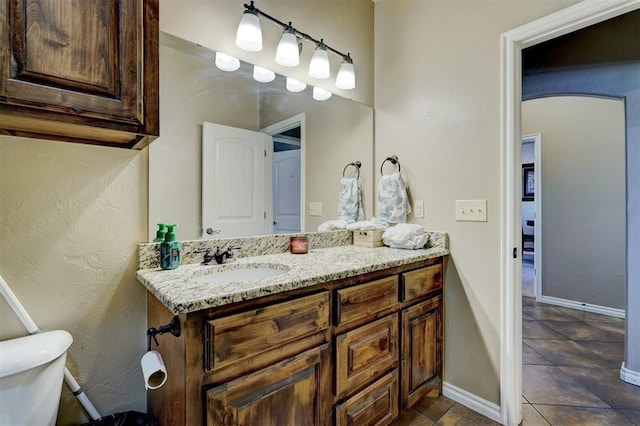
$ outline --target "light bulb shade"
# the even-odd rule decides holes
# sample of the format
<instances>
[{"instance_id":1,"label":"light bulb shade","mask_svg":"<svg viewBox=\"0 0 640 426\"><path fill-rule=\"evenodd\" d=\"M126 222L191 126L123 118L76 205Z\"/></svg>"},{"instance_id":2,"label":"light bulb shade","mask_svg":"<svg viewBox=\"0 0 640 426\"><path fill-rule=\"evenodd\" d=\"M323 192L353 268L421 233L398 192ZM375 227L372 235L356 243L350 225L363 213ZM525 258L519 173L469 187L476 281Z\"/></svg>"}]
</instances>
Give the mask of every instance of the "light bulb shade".
<instances>
[{"instance_id":1,"label":"light bulb shade","mask_svg":"<svg viewBox=\"0 0 640 426\"><path fill-rule=\"evenodd\" d=\"M330 74L330 65L327 51L325 47L321 43L315 50L310 62L309 66L308 75L313 78L320 79L324 79L329 78Z\"/></svg>"},{"instance_id":2,"label":"light bulb shade","mask_svg":"<svg viewBox=\"0 0 640 426\"><path fill-rule=\"evenodd\" d=\"M341 65L338 72L335 83L335 86L340 89L344 89L349 90L355 88L355 73L353 63L349 60L345 60Z\"/></svg>"},{"instance_id":3,"label":"light bulb shade","mask_svg":"<svg viewBox=\"0 0 640 426\"><path fill-rule=\"evenodd\" d=\"M323 101L329 99L332 95L332 93L323 89L318 87L314 87L313 90L313 99L317 100L318 101Z\"/></svg>"},{"instance_id":4,"label":"light bulb shade","mask_svg":"<svg viewBox=\"0 0 640 426\"><path fill-rule=\"evenodd\" d=\"M216 67L223 71L229 72L238 70L240 66L240 61L236 58L221 52L216 52L215 63Z\"/></svg>"},{"instance_id":5,"label":"light bulb shade","mask_svg":"<svg viewBox=\"0 0 640 426\"><path fill-rule=\"evenodd\" d=\"M259 19L256 13L248 10L243 13L242 18L237 30L235 44L239 47L245 50L254 52L261 51L263 47L262 44L262 34Z\"/></svg>"},{"instance_id":6,"label":"light bulb shade","mask_svg":"<svg viewBox=\"0 0 640 426\"><path fill-rule=\"evenodd\" d=\"M303 82L301 82L295 79L287 77L286 80L286 88L291 92L300 92L304 90L307 86L307 84Z\"/></svg>"},{"instance_id":7,"label":"light bulb shade","mask_svg":"<svg viewBox=\"0 0 640 426\"><path fill-rule=\"evenodd\" d=\"M253 76L254 80L259 81L257 82L267 83L273 81L275 78L275 73L272 71L262 67L256 66L254 64Z\"/></svg>"},{"instance_id":8,"label":"light bulb shade","mask_svg":"<svg viewBox=\"0 0 640 426\"><path fill-rule=\"evenodd\" d=\"M279 64L284 66L293 67L299 65L299 51L297 38L293 31L285 30L282 35L276 51L275 61Z\"/></svg>"}]
</instances>

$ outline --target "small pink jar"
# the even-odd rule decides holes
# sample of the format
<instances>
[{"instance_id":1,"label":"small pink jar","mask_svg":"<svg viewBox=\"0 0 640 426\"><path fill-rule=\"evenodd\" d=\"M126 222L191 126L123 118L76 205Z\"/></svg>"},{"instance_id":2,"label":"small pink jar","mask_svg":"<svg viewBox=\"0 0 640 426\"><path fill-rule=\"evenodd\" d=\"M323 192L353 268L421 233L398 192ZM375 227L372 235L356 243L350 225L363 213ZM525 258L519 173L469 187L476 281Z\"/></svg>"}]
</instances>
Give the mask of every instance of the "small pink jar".
<instances>
[{"instance_id":1,"label":"small pink jar","mask_svg":"<svg viewBox=\"0 0 640 426\"><path fill-rule=\"evenodd\" d=\"M308 252L308 238L305 236L295 236L290 238L290 252L294 254L304 254Z\"/></svg>"}]
</instances>

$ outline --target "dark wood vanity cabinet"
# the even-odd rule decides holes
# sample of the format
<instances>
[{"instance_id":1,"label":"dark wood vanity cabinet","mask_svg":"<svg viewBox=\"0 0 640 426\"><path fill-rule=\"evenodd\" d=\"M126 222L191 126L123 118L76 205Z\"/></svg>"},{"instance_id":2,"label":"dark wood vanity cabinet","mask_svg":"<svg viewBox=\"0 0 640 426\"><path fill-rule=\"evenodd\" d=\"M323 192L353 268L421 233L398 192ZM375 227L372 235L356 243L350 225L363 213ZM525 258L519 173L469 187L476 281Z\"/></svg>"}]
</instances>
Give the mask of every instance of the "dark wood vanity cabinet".
<instances>
[{"instance_id":1,"label":"dark wood vanity cabinet","mask_svg":"<svg viewBox=\"0 0 640 426\"><path fill-rule=\"evenodd\" d=\"M443 257L298 290L179 316L183 332L179 338L163 339L159 348L168 370L168 380L164 386L148 393L149 409L163 425L319 425L386 425L424 396L437 396L441 393L442 371L442 289ZM171 321L172 314L148 292L148 327Z\"/></svg>"},{"instance_id":2,"label":"dark wood vanity cabinet","mask_svg":"<svg viewBox=\"0 0 640 426\"><path fill-rule=\"evenodd\" d=\"M159 135L159 123L158 0L0 0L0 134L141 149Z\"/></svg>"}]
</instances>

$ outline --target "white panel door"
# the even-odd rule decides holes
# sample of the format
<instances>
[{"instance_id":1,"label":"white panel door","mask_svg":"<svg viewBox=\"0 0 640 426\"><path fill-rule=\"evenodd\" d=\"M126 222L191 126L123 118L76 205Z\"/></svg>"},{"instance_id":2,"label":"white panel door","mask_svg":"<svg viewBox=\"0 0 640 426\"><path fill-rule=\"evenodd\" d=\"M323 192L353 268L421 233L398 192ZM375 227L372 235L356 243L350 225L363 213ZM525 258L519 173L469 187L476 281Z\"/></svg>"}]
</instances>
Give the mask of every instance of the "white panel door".
<instances>
[{"instance_id":1,"label":"white panel door","mask_svg":"<svg viewBox=\"0 0 640 426\"><path fill-rule=\"evenodd\" d=\"M205 122L203 122L203 144L202 221L204 238L259 235L270 233L272 227L267 225L265 191L265 150L271 137L262 133ZM208 234L206 229L219 230L218 234Z\"/></svg>"},{"instance_id":2,"label":"white panel door","mask_svg":"<svg viewBox=\"0 0 640 426\"><path fill-rule=\"evenodd\" d=\"M300 149L293 150L274 152L273 157L273 185L274 233L289 233L300 232L301 196L301 162Z\"/></svg>"}]
</instances>

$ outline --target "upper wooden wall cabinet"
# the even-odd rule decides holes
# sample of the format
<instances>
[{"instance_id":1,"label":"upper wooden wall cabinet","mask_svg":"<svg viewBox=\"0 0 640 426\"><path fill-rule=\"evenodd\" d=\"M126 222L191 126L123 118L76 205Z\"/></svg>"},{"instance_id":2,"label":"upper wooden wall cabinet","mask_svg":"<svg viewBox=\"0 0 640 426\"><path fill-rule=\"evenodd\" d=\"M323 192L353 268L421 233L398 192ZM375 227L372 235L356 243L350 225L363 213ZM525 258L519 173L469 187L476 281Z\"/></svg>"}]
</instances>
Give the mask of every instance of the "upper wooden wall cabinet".
<instances>
[{"instance_id":1,"label":"upper wooden wall cabinet","mask_svg":"<svg viewBox=\"0 0 640 426\"><path fill-rule=\"evenodd\" d=\"M158 15L158 0L0 0L0 134L140 149L146 146L159 135L158 81L159 68L158 49L159 32Z\"/></svg>"}]
</instances>

